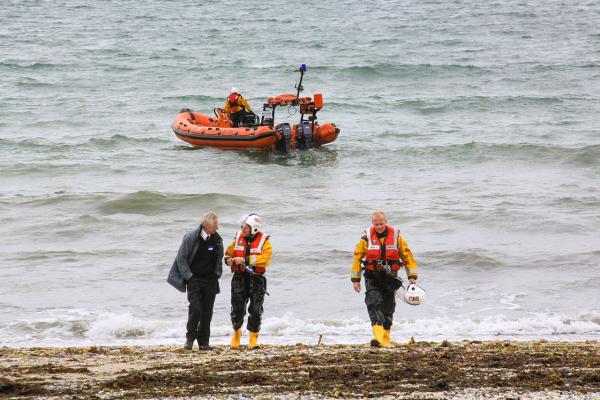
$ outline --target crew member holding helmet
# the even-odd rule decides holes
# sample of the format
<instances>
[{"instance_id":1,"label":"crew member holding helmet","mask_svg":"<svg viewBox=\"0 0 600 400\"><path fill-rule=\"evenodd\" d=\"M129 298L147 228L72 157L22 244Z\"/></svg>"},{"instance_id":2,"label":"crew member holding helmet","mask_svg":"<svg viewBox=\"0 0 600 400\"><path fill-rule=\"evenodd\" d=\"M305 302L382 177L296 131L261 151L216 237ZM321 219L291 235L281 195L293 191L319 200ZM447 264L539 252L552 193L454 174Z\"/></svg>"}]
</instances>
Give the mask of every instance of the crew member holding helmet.
<instances>
[{"instance_id":1,"label":"crew member holding helmet","mask_svg":"<svg viewBox=\"0 0 600 400\"><path fill-rule=\"evenodd\" d=\"M247 326L249 333L249 350L258 347L258 334L260 329L264 297L266 292L267 282L264 275L272 257L272 249L268 234L261 231L261 218L256 214L248 214L241 219L241 230L236 235L234 240L225 251L225 263L231 267L231 271L234 273L231 284L231 318L234 331L231 342L231 349L239 349L246 307L249 302L248 311L249 315Z\"/></svg>"},{"instance_id":2,"label":"crew member holding helmet","mask_svg":"<svg viewBox=\"0 0 600 400\"><path fill-rule=\"evenodd\" d=\"M360 294L361 288L361 275L364 268L365 286L365 301L372 326L374 336L370 346L379 347L391 345L391 328L396 304L395 293L402 285L402 281L398 275L399 268L404 265L409 282L415 284L418 277L418 270L411 251L398 229L387 224L386 215L381 211L375 211L372 215L372 226L365 231L355 249L351 278L355 291Z\"/></svg>"}]
</instances>

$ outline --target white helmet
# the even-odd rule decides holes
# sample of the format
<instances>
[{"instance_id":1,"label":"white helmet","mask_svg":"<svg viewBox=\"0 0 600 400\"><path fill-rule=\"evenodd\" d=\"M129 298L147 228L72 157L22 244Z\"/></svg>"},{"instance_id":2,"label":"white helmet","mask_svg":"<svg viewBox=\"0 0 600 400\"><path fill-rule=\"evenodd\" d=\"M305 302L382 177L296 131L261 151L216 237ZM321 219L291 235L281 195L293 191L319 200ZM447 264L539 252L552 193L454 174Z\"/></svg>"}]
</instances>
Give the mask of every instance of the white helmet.
<instances>
[{"instance_id":1,"label":"white helmet","mask_svg":"<svg viewBox=\"0 0 600 400\"><path fill-rule=\"evenodd\" d=\"M240 93L238 91L238 88L236 87L232 87L230 91L230 94L236 93Z\"/></svg>"},{"instance_id":2,"label":"white helmet","mask_svg":"<svg viewBox=\"0 0 600 400\"><path fill-rule=\"evenodd\" d=\"M417 305L421 304L424 300L425 296L425 292L422 288L415 284L409 284L404 294L404 299L407 304L413 305Z\"/></svg>"},{"instance_id":3,"label":"white helmet","mask_svg":"<svg viewBox=\"0 0 600 400\"><path fill-rule=\"evenodd\" d=\"M255 214L250 214L242 218L241 223L242 227L245 224L249 225L251 229L251 233L252 235L256 235L259 231L261 227L261 219L259 215Z\"/></svg>"}]
</instances>

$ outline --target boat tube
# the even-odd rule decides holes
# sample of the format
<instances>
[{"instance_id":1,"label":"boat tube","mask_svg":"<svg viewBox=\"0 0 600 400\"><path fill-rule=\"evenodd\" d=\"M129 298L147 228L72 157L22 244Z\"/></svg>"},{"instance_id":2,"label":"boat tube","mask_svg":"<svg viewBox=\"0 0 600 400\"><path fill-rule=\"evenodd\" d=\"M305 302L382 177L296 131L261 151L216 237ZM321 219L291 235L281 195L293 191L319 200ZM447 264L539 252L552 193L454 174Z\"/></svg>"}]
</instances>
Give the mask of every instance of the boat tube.
<instances>
[{"instance_id":1,"label":"boat tube","mask_svg":"<svg viewBox=\"0 0 600 400\"><path fill-rule=\"evenodd\" d=\"M219 108L214 108L214 117L201 114L189 109L182 109L173 122L172 129L178 138L197 147L215 147L225 149L256 149L285 154L297 150L316 148L336 140L340 130L332 123L318 124L317 119L317 112L323 108L323 96L319 93L315 94L313 100L309 97L300 97L302 78L306 68L304 63L300 70L301 74L300 83L295 86L298 90L296 94L287 93L268 98L263 106L261 119L253 115L249 120L243 121L239 127L233 127L232 122L226 114ZM300 107L300 120L298 124L283 123L274 125L276 108L281 106Z\"/></svg>"}]
</instances>

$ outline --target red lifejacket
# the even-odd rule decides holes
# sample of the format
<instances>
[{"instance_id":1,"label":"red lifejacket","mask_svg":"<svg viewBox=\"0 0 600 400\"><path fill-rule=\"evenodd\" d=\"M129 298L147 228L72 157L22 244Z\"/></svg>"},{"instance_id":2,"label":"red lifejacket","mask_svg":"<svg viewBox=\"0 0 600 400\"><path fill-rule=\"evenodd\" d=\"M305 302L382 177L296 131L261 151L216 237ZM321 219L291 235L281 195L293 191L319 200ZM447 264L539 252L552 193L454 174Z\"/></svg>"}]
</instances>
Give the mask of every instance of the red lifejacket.
<instances>
[{"instance_id":1,"label":"red lifejacket","mask_svg":"<svg viewBox=\"0 0 600 400\"><path fill-rule=\"evenodd\" d=\"M236 235L236 240L232 257L241 257L245 258L248 253L249 257L261 255L262 253L262 249L267 239L269 239L269 235L262 232L258 232L252 241L248 242L240 230ZM245 272L245 267L243 266L232 264L231 269L232 272ZM254 266L253 268L254 272L260 274L264 273L266 269L263 267Z\"/></svg>"},{"instance_id":2,"label":"red lifejacket","mask_svg":"<svg viewBox=\"0 0 600 400\"><path fill-rule=\"evenodd\" d=\"M385 238L384 244L382 249L381 241L373 227L365 231L368 242L368 248L364 258L364 269L381 271L381 264L387 263L393 272L399 270L401 263L397 245L399 233L399 230L386 224L387 234Z\"/></svg>"}]
</instances>

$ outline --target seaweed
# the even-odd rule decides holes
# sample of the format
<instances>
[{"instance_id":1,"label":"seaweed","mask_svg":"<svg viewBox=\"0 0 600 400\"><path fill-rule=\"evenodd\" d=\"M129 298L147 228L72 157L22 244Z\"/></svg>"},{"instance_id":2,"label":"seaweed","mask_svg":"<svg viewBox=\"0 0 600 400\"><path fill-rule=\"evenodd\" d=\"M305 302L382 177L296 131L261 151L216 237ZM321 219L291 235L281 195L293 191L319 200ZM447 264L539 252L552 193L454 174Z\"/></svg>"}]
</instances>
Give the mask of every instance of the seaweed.
<instances>
[{"instance_id":1,"label":"seaweed","mask_svg":"<svg viewBox=\"0 0 600 400\"><path fill-rule=\"evenodd\" d=\"M335 398L370 397L432 398L443 392L463 398L469 390L500 391L506 398L536 391L552 391L577 395L596 394L600 387L600 344L594 341L572 343L539 341L535 342L448 342L435 343L411 341L407 344L377 349L364 345L275 346L263 345L259 351L233 351L224 346L215 346L210 352L187 351L170 346L140 347L133 346L48 349L0 349L0 356L3 361L0 371L0 396L70 396L111 398L180 397L190 396L245 397L307 396L316 398L329 397Z\"/></svg>"}]
</instances>

